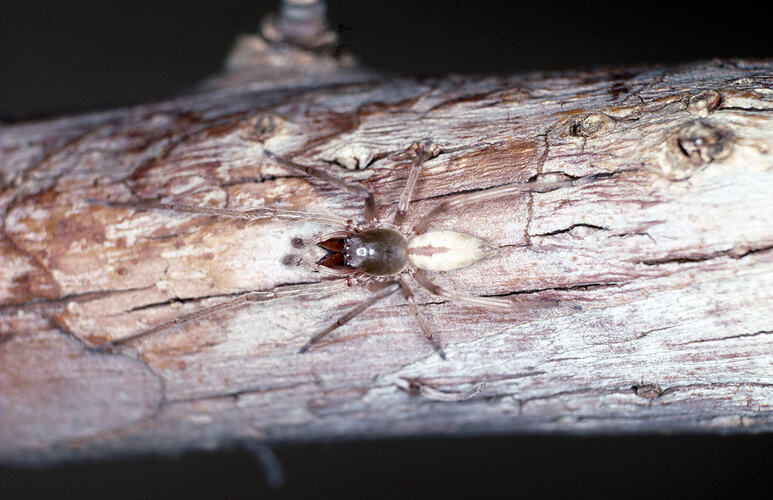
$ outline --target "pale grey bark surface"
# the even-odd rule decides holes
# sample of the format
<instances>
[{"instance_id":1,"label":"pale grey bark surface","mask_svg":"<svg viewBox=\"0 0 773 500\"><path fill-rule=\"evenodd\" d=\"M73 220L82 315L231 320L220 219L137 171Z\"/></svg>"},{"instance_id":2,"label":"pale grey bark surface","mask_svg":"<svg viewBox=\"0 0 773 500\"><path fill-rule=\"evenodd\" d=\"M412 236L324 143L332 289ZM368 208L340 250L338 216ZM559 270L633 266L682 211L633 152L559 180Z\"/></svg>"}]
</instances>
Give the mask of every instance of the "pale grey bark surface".
<instances>
[{"instance_id":1,"label":"pale grey bark surface","mask_svg":"<svg viewBox=\"0 0 773 500\"><path fill-rule=\"evenodd\" d=\"M229 64L230 71L188 97L111 112L0 127L0 460L8 462L215 447L241 441L527 431L609 432L660 431L756 432L773 429L773 62L739 60L587 72L422 80L382 76L356 68L352 62L245 38ZM225 299L236 293L320 280L311 270L282 264L294 237L310 237L330 229L312 223L238 221L87 204L86 199L148 199L233 208L269 206L336 213L361 221L363 203L353 196L281 168L262 155L264 148L365 185L375 193L381 216L394 212L409 169L409 147L427 136L442 149L423 169L407 220L410 225L438 203L469 192L561 174L574 177L599 174L583 186L477 204L440 217L432 226L465 232L500 246L498 254L459 271L432 274L439 284L467 293L523 299L560 299L582 304L583 311L550 310L505 314L451 304L414 286L422 311L436 329L450 359L442 361L427 342L399 293L340 329L306 355L297 352L307 339L369 294L361 287L318 297L282 299L240 308L162 332L108 354L88 348Z\"/></svg>"}]
</instances>

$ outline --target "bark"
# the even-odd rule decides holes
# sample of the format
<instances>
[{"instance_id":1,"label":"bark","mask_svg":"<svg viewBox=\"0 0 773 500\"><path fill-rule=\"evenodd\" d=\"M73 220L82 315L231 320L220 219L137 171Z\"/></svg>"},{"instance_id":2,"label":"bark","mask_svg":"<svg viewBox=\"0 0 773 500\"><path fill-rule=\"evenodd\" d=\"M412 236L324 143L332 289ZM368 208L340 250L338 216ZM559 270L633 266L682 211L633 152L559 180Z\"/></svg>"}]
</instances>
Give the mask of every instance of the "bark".
<instances>
[{"instance_id":1,"label":"bark","mask_svg":"<svg viewBox=\"0 0 773 500\"><path fill-rule=\"evenodd\" d=\"M527 431L611 432L658 431L756 432L773 430L773 223L773 61L714 61L687 65L493 77L397 78L359 69L346 59L249 37L242 40L224 75L205 83L195 94L142 107L0 127L0 248L0 459L7 462L216 447L243 441ZM304 355L297 353L306 340L370 294L360 286L320 297L284 298L230 310L150 336L107 354L89 348L247 291L318 281L320 275L285 262L294 237L308 238L330 229L315 223L235 220L89 204L86 199L150 199L229 208L268 206L335 213L361 221L364 204L352 195L278 166L262 155L263 147L368 187L375 193L380 216L393 214L408 173L412 143L431 137L442 151L423 168L406 227L444 200L510 183L562 176L598 175L583 186L471 205L442 216L431 226L469 233L501 247L497 254L459 271L430 274L445 287L478 295L575 301L582 312L548 309L504 314L451 304L414 286L419 305L446 348L447 362L437 357L399 293L370 309Z\"/></svg>"}]
</instances>

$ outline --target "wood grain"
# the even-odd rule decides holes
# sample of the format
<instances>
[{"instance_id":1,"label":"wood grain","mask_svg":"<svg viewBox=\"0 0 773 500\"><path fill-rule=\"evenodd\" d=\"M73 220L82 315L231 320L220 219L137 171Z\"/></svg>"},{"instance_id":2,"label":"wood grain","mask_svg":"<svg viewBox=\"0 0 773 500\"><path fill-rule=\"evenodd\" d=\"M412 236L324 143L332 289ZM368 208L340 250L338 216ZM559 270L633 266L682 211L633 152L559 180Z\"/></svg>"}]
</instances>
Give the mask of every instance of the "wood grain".
<instances>
[{"instance_id":1,"label":"wood grain","mask_svg":"<svg viewBox=\"0 0 773 500\"><path fill-rule=\"evenodd\" d=\"M380 76L329 56L296 49L283 52L256 38L247 38L226 72L191 94L171 101L94 114L0 127L0 305L0 461L12 462L217 447L243 441L534 431L607 432L647 431L760 432L773 428L773 61L731 60L662 67L426 80ZM442 361L426 341L400 294L374 307L303 356L297 352L309 337L368 295L362 287L327 296L281 299L226 312L148 337L112 353L94 353L89 347L229 298L234 294L320 280L312 271L283 264L294 237L308 238L329 229L317 224L268 221L250 222L90 204L86 200L150 199L229 208L270 207L331 212L361 221L363 203L351 195L275 165L261 154L265 148L373 189L382 217L393 213L409 170L411 144L431 137L442 152L425 164L407 220L409 226L439 203L469 192L535 179L596 174L596 180L583 186L477 204L440 217L431 227L462 231L500 246L499 254L456 272L432 274L440 285L469 293L523 299L562 299L583 305L581 313L551 310L504 314L450 304L415 287L420 307L438 333L450 359Z\"/></svg>"}]
</instances>

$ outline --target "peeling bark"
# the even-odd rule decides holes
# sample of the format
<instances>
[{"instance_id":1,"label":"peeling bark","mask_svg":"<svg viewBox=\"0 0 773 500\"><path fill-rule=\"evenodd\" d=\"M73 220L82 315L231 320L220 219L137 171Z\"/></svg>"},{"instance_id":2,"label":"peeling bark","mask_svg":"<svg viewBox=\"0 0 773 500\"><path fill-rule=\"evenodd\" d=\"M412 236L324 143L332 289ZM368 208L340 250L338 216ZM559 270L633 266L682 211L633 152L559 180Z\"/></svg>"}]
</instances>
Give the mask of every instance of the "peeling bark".
<instances>
[{"instance_id":1,"label":"peeling bark","mask_svg":"<svg viewBox=\"0 0 773 500\"><path fill-rule=\"evenodd\" d=\"M242 40L225 73L189 95L171 101L102 113L0 127L0 459L10 462L215 447L236 441L514 431L767 431L773 429L773 291L773 62L733 60L679 66L428 80L386 77L310 48L278 47L253 36ZM441 286L478 295L572 301L583 305L583 312L540 310L502 314L455 305L417 289L417 302L438 333L450 359L443 361L434 353L399 294L365 312L304 356L297 352L309 337L368 295L361 287L326 296L278 299L228 311L147 337L112 353L97 353L89 348L250 290L264 290L320 280L318 274L287 263L294 237L309 238L329 230L319 224L269 221L251 222L91 204L85 200L149 199L226 208L275 207L336 213L362 221L362 200L281 167L263 156L264 148L363 185L375 192L380 216L393 214L409 170L412 144L427 136L440 147L440 154L426 162L406 222L411 225L441 201L511 183L561 176L597 176L588 184L472 205L440 217L431 227L464 232L501 247L498 254L459 271L432 274Z\"/></svg>"}]
</instances>

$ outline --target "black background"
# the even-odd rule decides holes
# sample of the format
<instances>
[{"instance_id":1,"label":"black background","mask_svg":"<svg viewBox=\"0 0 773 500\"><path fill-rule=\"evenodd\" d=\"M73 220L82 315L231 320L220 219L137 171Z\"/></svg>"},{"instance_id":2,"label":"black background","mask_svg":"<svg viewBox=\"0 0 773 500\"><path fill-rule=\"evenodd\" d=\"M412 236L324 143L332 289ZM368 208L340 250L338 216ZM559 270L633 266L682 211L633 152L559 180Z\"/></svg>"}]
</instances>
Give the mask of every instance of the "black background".
<instances>
[{"instance_id":1,"label":"black background","mask_svg":"<svg viewBox=\"0 0 773 500\"><path fill-rule=\"evenodd\" d=\"M275 447L288 479L280 491L269 491L254 456L242 450L190 454L180 457L139 457L94 463L66 464L47 469L0 467L0 498L72 498L93 497L148 498L189 496L210 498L275 497L377 497L381 498L480 497L634 497L668 496L693 497L769 497L773 483L773 435L733 436L666 435L594 436L520 435L292 444ZM363 0L330 3L329 18L348 48L369 66L405 74L438 75L449 73L509 73L539 69L572 69L616 65L703 60L719 57L772 57L770 15L759 4L682 2L677 3L527 2L368 2ZM216 2L84 2L0 0L0 120L12 121L163 99L218 71L235 35L255 30L261 16L273 8L274 2L220 0Z\"/></svg>"},{"instance_id":2,"label":"black background","mask_svg":"<svg viewBox=\"0 0 773 500\"><path fill-rule=\"evenodd\" d=\"M773 49L770 14L749 3L721 6L691 1L662 3L548 2L520 1L499 2L381 1L348 0L329 3L330 26L338 30L347 47L367 65L393 72L423 75L442 75L450 72L509 73L539 69L571 69L627 64L688 61L718 57L767 57ZM2 0L0 4L0 116L8 119L110 107L163 98L218 71L236 35L256 30L259 19L277 4L272 0L221 0L205 2Z\"/></svg>"}]
</instances>

